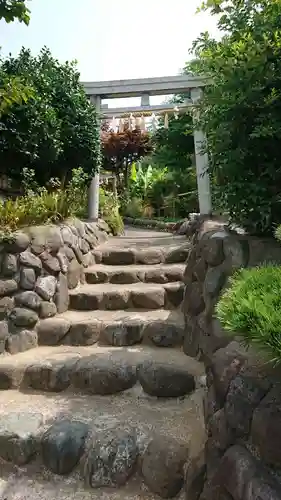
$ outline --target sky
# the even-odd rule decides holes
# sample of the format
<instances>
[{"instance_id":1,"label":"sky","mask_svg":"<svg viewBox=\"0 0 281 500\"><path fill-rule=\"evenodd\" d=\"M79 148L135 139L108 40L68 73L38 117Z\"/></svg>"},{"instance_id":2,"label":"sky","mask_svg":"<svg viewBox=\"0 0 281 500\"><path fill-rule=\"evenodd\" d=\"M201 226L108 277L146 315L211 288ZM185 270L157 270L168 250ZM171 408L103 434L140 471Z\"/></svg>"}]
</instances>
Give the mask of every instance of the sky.
<instances>
[{"instance_id":1,"label":"sky","mask_svg":"<svg viewBox=\"0 0 281 500\"><path fill-rule=\"evenodd\" d=\"M92 81L177 75L190 56L189 51L195 38L203 31L207 30L216 36L216 20L208 14L195 14L196 10L203 0L28 0L27 4L31 12L31 20L28 27L18 22L7 24L3 21L0 22L0 44L2 55L17 54L22 46L31 49L34 54L38 53L43 46L47 46L55 57L61 61L77 59L82 81ZM113 100L110 105L119 106L125 100ZM140 104L136 98L129 102L134 105ZM159 102L159 97L155 97L151 102Z\"/></svg>"}]
</instances>

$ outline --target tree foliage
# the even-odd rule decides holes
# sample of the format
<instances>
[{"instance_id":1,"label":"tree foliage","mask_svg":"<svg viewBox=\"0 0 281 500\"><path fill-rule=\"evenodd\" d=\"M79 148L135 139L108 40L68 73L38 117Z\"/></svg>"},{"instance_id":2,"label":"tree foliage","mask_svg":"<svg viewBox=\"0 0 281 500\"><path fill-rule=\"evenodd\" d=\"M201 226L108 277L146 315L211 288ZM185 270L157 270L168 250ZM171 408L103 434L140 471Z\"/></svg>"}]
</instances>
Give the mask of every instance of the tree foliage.
<instances>
[{"instance_id":1,"label":"tree foliage","mask_svg":"<svg viewBox=\"0 0 281 500\"><path fill-rule=\"evenodd\" d=\"M169 127L166 129L163 125L158 128L153 138L154 148L153 160L157 165L183 171L191 166L194 152L194 146L192 122L192 117L188 114L179 114L178 120L172 116L169 117Z\"/></svg>"},{"instance_id":2,"label":"tree foliage","mask_svg":"<svg viewBox=\"0 0 281 500\"><path fill-rule=\"evenodd\" d=\"M8 23L18 20L20 22L22 22L28 25L30 20L30 12L26 4L26 0L0 0L0 20L3 19Z\"/></svg>"},{"instance_id":3,"label":"tree foliage","mask_svg":"<svg viewBox=\"0 0 281 500\"><path fill-rule=\"evenodd\" d=\"M5 75L0 70L0 116L9 111L10 106L14 103L18 103L19 104L27 101L27 99L31 97L33 93L32 88L23 84L20 78ZM8 23L16 20L16 19L28 25L30 20L29 13L24 1L16 0L0 0L0 20L4 19Z\"/></svg>"},{"instance_id":4,"label":"tree foliage","mask_svg":"<svg viewBox=\"0 0 281 500\"><path fill-rule=\"evenodd\" d=\"M165 129L163 119L153 138L154 146L154 152L152 156L152 163L166 172L154 185L151 193L155 206L165 204L170 199L175 201L175 208L178 215L184 218L191 211L198 210L197 196L196 168L194 158L194 144L192 118L191 114L187 113L182 113L177 119L170 115L169 120L169 127ZM183 96L176 96L172 102L183 102Z\"/></svg>"},{"instance_id":5,"label":"tree foliage","mask_svg":"<svg viewBox=\"0 0 281 500\"><path fill-rule=\"evenodd\" d=\"M85 173L91 174L99 163L99 132L95 110L89 101L79 80L79 74L74 63L67 62L63 64L54 59L48 49L44 48L38 56L34 57L29 50L22 49L18 57L11 56L2 62L0 74L7 78L19 78L23 84L33 88L33 97L24 103L13 104L8 112L0 117L1 134L0 139L0 155L1 173L6 173L13 179L20 181L24 167L35 171L36 181L42 186L52 177L58 177L63 183L68 180L74 168L82 168Z\"/></svg>"},{"instance_id":6,"label":"tree foliage","mask_svg":"<svg viewBox=\"0 0 281 500\"><path fill-rule=\"evenodd\" d=\"M130 166L135 162L148 155L151 154L153 147L150 133L141 131L137 126L134 130L130 130L127 123L123 132L115 132L104 125L101 136L103 157L103 166L105 170L115 173L120 185L120 174L123 174L126 186L128 183Z\"/></svg>"},{"instance_id":7,"label":"tree foliage","mask_svg":"<svg viewBox=\"0 0 281 500\"><path fill-rule=\"evenodd\" d=\"M255 233L268 233L281 217L281 151L280 147L281 129L281 0L207 0L202 7L211 13L219 15L218 25L223 35L219 41L212 39L208 33L203 33L194 45L195 61L187 66L185 70L203 74L210 77L210 85L206 88L204 99L201 105L201 125L207 133L209 153L211 161L210 170L215 182L214 199L229 212L231 219Z\"/></svg>"}]
</instances>

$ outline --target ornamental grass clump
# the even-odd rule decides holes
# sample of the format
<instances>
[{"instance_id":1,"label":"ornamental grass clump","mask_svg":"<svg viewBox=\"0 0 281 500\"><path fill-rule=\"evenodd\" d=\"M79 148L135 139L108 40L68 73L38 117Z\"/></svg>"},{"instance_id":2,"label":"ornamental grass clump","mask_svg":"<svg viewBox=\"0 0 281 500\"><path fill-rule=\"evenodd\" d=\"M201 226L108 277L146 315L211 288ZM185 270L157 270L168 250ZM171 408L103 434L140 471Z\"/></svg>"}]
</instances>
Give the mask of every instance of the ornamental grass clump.
<instances>
[{"instance_id":1,"label":"ornamental grass clump","mask_svg":"<svg viewBox=\"0 0 281 500\"><path fill-rule=\"evenodd\" d=\"M259 349L267 352L270 356L271 361L276 364L281 363L281 267L273 265L265 265L267 266L240 270L230 280L230 286L221 297L216 307L217 315L223 327L228 331L235 333L241 337L247 347L254 345Z\"/></svg>"}]
</instances>

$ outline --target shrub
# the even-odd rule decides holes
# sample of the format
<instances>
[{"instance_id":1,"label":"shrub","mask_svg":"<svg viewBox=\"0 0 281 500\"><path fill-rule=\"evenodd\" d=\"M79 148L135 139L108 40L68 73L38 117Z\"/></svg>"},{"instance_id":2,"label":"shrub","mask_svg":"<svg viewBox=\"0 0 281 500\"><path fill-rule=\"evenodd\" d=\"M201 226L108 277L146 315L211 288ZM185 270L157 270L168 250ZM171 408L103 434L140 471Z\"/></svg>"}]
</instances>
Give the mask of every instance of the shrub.
<instances>
[{"instance_id":1,"label":"shrub","mask_svg":"<svg viewBox=\"0 0 281 500\"><path fill-rule=\"evenodd\" d=\"M100 214L103 219L107 222L109 226L112 231L113 235L117 235L123 233L124 227L123 220L119 212L119 202L118 198L113 194L115 193L105 191L103 188L100 188Z\"/></svg>"},{"instance_id":2,"label":"shrub","mask_svg":"<svg viewBox=\"0 0 281 500\"><path fill-rule=\"evenodd\" d=\"M86 217L87 201L87 190L86 183L87 177L83 172L81 168L72 170L72 178L65 190L61 189L57 180L52 178L49 182L49 188L56 188L56 190L48 191L46 187L42 188L38 187L34 179L35 173L31 170L24 170L23 184L26 194L13 200L9 199L0 205L0 220L1 228L5 231L15 230L19 227L36 224L53 223L58 222L70 216L82 217Z\"/></svg>"},{"instance_id":3,"label":"shrub","mask_svg":"<svg viewBox=\"0 0 281 500\"><path fill-rule=\"evenodd\" d=\"M139 218L143 216L143 212L144 208L143 200L141 198L133 197L132 199L127 202L126 206L124 206L124 214L130 217L137 218Z\"/></svg>"},{"instance_id":4,"label":"shrub","mask_svg":"<svg viewBox=\"0 0 281 500\"><path fill-rule=\"evenodd\" d=\"M230 279L230 286L223 294L218 303L216 308L218 317L226 330L239 334L247 346L254 345L269 353L273 362L276 363L281 363L281 268L273 265L266 265L268 266L241 270Z\"/></svg>"}]
</instances>

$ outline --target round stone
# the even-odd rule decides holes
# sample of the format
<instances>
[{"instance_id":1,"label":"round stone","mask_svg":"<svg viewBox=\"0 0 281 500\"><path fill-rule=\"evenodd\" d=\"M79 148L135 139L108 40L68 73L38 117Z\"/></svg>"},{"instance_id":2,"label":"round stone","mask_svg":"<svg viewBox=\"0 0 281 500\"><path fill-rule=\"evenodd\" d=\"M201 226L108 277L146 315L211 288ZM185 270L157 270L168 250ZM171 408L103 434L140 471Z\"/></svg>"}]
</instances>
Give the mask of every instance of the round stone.
<instances>
[{"instance_id":1,"label":"round stone","mask_svg":"<svg viewBox=\"0 0 281 500\"><path fill-rule=\"evenodd\" d=\"M73 470L78 463L84 451L85 441L89 431L89 427L86 423L79 421L73 421L66 419L54 423L46 432L43 437L41 442L43 463L48 469L57 474L68 474Z\"/></svg>"},{"instance_id":2,"label":"round stone","mask_svg":"<svg viewBox=\"0 0 281 500\"><path fill-rule=\"evenodd\" d=\"M153 322L145 327L145 333L151 340L154 344L160 347L174 347L183 343L184 331L182 326L161 322Z\"/></svg>"},{"instance_id":3,"label":"round stone","mask_svg":"<svg viewBox=\"0 0 281 500\"><path fill-rule=\"evenodd\" d=\"M33 290L35 285L36 279L36 274L34 269L30 268L22 268L20 272L20 286L22 289L29 290Z\"/></svg>"},{"instance_id":4,"label":"round stone","mask_svg":"<svg viewBox=\"0 0 281 500\"><path fill-rule=\"evenodd\" d=\"M111 325L106 326L103 331L102 336L102 340L103 340L110 345L115 346L128 346L133 345L142 341L143 333L143 325L137 319L128 321L128 323L124 317L124 320Z\"/></svg>"},{"instance_id":5,"label":"round stone","mask_svg":"<svg viewBox=\"0 0 281 500\"><path fill-rule=\"evenodd\" d=\"M93 394L108 395L124 391L132 387L136 382L136 375L135 370L131 365L124 361L115 361L110 358L105 358L103 359L97 356L90 356L78 361L72 376L72 382L75 387L86 390Z\"/></svg>"},{"instance_id":6,"label":"round stone","mask_svg":"<svg viewBox=\"0 0 281 500\"><path fill-rule=\"evenodd\" d=\"M39 309L42 300L38 295L36 292L30 291L24 291L14 296L15 304L16 306L29 308L36 311Z\"/></svg>"},{"instance_id":7,"label":"round stone","mask_svg":"<svg viewBox=\"0 0 281 500\"><path fill-rule=\"evenodd\" d=\"M37 443L40 433L40 429L43 423L43 419L42 415L36 413L10 412L5 414L1 414L0 421L0 455L2 459L19 465L23 465L29 462L36 453Z\"/></svg>"},{"instance_id":8,"label":"round stone","mask_svg":"<svg viewBox=\"0 0 281 500\"><path fill-rule=\"evenodd\" d=\"M88 485L94 488L123 486L134 472L138 455L138 447L135 435L123 432L107 435L103 433L98 435L88 455L84 470L85 474L85 479Z\"/></svg>"},{"instance_id":9,"label":"round stone","mask_svg":"<svg viewBox=\"0 0 281 500\"><path fill-rule=\"evenodd\" d=\"M9 320L16 326L23 327L27 327L31 328L34 327L38 320L38 316L36 312L29 309L19 307L15 307L11 312L9 316Z\"/></svg>"},{"instance_id":10,"label":"round stone","mask_svg":"<svg viewBox=\"0 0 281 500\"><path fill-rule=\"evenodd\" d=\"M184 466L188 458L188 450L184 445L174 440L162 436L152 440L149 444L143 455L142 468L142 473L145 483L153 493L157 494L162 498L174 498L180 491L184 482Z\"/></svg>"},{"instance_id":11,"label":"round stone","mask_svg":"<svg viewBox=\"0 0 281 500\"><path fill-rule=\"evenodd\" d=\"M55 277L53 276L47 276L43 277L39 277L37 281L35 286L35 290L42 299L47 300L47 301L53 298L54 294L55 294L57 281Z\"/></svg>"},{"instance_id":12,"label":"round stone","mask_svg":"<svg viewBox=\"0 0 281 500\"><path fill-rule=\"evenodd\" d=\"M172 397L181 397L194 391L195 389L195 378L185 369L148 360L139 365L137 369L137 377L144 391L151 396L163 397L167 398Z\"/></svg>"},{"instance_id":13,"label":"round stone","mask_svg":"<svg viewBox=\"0 0 281 500\"><path fill-rule=\"evenodd\" d=\"M9 277L13 277L16 272L17 272L18 268L18 260L16 255L12 254L5 254L3 258L1 271L3 276L8 278Z\"/></svg>"}]
</instances>

